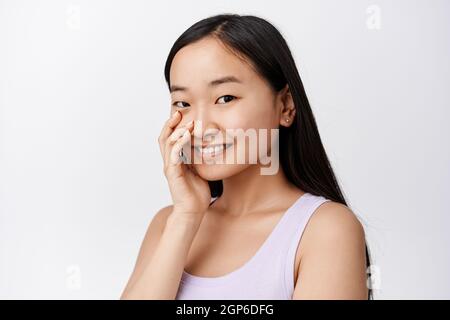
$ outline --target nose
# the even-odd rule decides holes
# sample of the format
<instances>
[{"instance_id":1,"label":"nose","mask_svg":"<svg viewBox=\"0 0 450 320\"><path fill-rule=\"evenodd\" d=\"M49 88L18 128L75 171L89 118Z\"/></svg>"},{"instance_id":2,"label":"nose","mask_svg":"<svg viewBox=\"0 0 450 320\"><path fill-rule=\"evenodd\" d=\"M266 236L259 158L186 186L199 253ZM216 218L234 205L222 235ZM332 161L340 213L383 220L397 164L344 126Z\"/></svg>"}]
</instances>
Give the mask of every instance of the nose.
<instances>
[{"instance_id":1,"label":"nose","mask_svg":"<svg viewBox=\"0 0 450 320\"><path fill-rule=\"evenodd\" d=\"M220 134L220 130L216 124L210 121L208 123L203 120L194 120L194 130L193 128L194 144L196 145L212 143L219 143L221 140Z\"/></svg>"},{"instance_id":2,"label":"nose","mask_svg":"<svg viewBox=\"0 0 450 320\"><path fill-rule=\"evenodd\" d=\"M219 137L218 136L220 132L219 126L216 118L208 108L199 108L190 114L194 122L193 136L195 145L206 144L210 142L218 141Z\"/></svg>"}]
</instances>

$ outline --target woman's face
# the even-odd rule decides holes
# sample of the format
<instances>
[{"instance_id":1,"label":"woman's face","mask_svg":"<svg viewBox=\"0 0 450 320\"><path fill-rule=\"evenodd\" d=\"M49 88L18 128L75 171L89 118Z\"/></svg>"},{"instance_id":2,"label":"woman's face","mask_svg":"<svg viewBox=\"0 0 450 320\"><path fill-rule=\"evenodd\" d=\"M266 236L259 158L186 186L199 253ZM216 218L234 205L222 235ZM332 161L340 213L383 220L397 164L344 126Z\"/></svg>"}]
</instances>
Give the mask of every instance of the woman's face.
<instances>
[{"instance_id":1,"label":"woman's face","mask_svg":"<svg viewBox=\"0 0 450 320\"><path fill-rule=\"evenodd\" d=\"M221 180L236 174L257 163L248 157L255 157L259 160L259 144L261 139L266 139L267 148L263 152L269 156L271 148L271 129L279 129L281 113L280 95L273 91L267 82L246 62L231 52L220 42L212 37L208 37L186 46L177 52L173 60L170 71L171 93L171 114L177 110L181 112L182 118L177 127L184 126L189 120L194 120L194 129L191 144L192 149L184 148L184 155L189 154L188 158L199 175L206 180ZM216 154L198 153L194 146L209 145L222 146L232 144L229 148L215 149ZM251 138L240 139L234 134L239 128ZM246 158L236 158L239 153ZM254 140L255 144L249 143L250 139Z\"/></svg>"}]
</instances>

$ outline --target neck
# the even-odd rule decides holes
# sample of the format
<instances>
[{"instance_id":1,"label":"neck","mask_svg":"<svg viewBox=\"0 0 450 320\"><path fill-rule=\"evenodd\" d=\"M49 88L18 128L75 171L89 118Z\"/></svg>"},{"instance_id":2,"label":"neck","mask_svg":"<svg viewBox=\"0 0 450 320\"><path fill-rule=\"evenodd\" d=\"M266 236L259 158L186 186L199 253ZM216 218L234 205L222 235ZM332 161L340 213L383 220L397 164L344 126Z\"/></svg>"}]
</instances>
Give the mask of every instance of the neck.
<instances>
[{"instance_id":1,"label":"neck","mask_svg":"<svg viewBox=\"0 0 450 320\"><path fill-rule=\"evenodd\" d=\"M301 190L288 181L282 169L274 175L260 175L260 165L252 165L241 172L229 178L223 180L223 193L216 202L215 206L232 215L238 216L250 214L256 211L262 211L269 210L276 207L282 208L286 207L303 193Z\"/></svg>"}]
</instances>

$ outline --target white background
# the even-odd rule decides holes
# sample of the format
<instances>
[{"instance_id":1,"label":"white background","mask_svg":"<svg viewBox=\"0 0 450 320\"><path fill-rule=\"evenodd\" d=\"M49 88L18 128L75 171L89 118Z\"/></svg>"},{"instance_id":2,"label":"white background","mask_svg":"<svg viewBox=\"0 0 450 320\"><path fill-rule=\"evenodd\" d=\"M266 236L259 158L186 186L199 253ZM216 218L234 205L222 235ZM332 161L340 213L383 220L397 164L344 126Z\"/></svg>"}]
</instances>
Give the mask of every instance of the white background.
<instances>
[{"instance_id":1,"label":"white background","mask_svg":"<svg viewBox=\"0 0 450 320\"><path fill-rule=\"evenodd\" d=\"M288 42L298 65L326 149L351 208L363 220L377 273L375 298L396 299L425 298L450 299L450 216L450 129L448 125L450 101L450 1L235 1L12 1L0 1L0 152L0 298L55 299L118 299L132 270L143 235L154 213L171 202L163 172L157 139L169 111L169 96L163 76L164 62L175 39L194 22L211 15L221 13L253 14L265 18L278 27Z\"/></svg>"}]
</instances>

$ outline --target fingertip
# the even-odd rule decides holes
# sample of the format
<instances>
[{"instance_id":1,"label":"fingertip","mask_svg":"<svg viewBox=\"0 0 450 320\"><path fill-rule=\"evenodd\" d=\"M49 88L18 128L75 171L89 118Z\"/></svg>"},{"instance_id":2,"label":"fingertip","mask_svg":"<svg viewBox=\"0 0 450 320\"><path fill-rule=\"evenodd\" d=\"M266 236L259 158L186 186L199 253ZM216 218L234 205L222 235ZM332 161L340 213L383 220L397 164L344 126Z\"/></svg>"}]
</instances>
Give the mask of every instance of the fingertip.
<instances>
[{"instance_id":1,"label":"fingertip","mask_svg":"<svg viewBox=\"0 0 450 320\"><path fill-rule=\"evenodd\" d=\"M171 119L175 120L175 119L179 118L179 117L181 113L177 110L172 114Z\"/></svg>"},{"instance_id":2,"label":"fingertip","mask_svg":"<svg viewBox=\"0 0 450 320\"><path fill-rule=\"evenodd\" d=\"M193 120L189 121L186 125L186 126L190 132L191 131L192 131L194 127L194 121Z\"/></svg>"}]
</instances>

